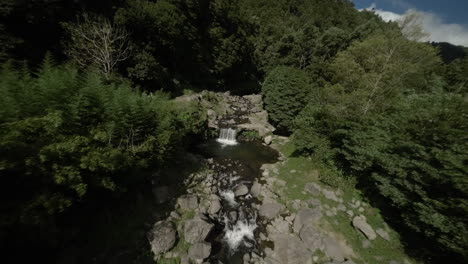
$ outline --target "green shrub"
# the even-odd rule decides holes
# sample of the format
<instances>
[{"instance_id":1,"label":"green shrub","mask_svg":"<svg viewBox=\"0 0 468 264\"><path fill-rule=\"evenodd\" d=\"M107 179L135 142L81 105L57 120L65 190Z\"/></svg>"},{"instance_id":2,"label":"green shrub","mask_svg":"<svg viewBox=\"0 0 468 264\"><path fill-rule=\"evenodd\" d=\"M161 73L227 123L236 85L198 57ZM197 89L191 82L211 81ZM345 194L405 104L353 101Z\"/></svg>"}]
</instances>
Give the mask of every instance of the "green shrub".
<instances>
[{"instance_id":1,"label":"green shrub","mask_svg":"<svg viewBox=\"0 0 468 264\"><path fill-rule=\"evenodd\" d=\"M302 71L291 67L283 66L279 66L270 72L263 83L262 92L264 98L265 108L268 112L273 125L282 133L288 133L292 132L292 124L295 117L304 107L306 104L312 87L306 74Z\"/></svg>"}]
</instances>

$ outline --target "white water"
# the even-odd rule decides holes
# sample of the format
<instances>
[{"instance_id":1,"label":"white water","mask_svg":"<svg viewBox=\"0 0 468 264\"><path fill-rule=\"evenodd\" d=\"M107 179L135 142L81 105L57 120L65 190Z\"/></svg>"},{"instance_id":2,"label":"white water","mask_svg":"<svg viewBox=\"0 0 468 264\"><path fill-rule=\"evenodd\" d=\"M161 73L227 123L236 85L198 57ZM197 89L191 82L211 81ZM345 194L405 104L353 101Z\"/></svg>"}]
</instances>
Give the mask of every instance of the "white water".
<instances>
[{"instance_id":1,"label":"white water","mask_svg":"<svg viewBox=\"0 0 468 264\"><path fill-rule=\"evenodd\" d=\"M231 227L229 225L227 218L225 218L225 223L226 225L224 238L227 243L232 251L236 251L236 250L240 245L243 242L245 246L249 247L253 244L244 239L254 240L254 231L257 227L256 223L256 219L250 219L249 221L246 219L239 219L236 224Z\"/></svg>"},{"instance_id":2,"label":"white water","mask_svg":"<svg viewBox=\"0 0 468 264\"><path fill-rule=\"evenodd\" d=\"M235 199L235 195L233 191L229 190L224 191L220 192L221 197L228 202L230 206L234 206L233 207L237 205L237 203Z\"/></svg>"},{"instance_id":3,"label":"white water","mask_svg":"<svg viewBox=\"0 0 468 264\"><path fill-rule=\"evenodd\" d=\"M236 145L238 144L236 140L236 133L237 133L235 129L227 128L222 128L221 130L220 128L220 133L218 138L217 141L218 142L224 145Z\"/></svg>"}]
</instances>

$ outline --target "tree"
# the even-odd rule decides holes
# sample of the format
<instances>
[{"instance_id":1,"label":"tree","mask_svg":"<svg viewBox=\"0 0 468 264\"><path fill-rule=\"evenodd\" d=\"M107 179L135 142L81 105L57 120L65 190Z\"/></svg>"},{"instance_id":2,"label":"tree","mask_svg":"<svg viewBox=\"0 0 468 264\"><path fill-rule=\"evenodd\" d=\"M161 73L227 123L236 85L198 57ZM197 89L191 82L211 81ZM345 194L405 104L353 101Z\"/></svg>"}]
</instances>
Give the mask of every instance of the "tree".
<instances>
[{"instance_id":1,"label":"tree","mask_svg":"<svg viewBox=\"0 0 468 264\"><path fill-rule=\"evenodd\" d=\"M127 59L130 53L128 42L129 38L128 33L123 29L113 24L108 20L102 17L88 14L83 14L76 23L63 23L64 27L70 36L66 48L66 54L81 67L84 68L93 65L97 66L99 70L103 73L106 78L109 78L118 63Z\"/></svg>"},{"instance_id":2,"label":"tree","mask_svg":"<svg viewBox=\"0 0 468 264\"><path fill-rule=\"evenodd\" d=\"M386 206L397 210L402 217L392 220L401 223L428 242L426 246L420 247L438 251L438 258L446 261L447 254L461 257L459 263L465 262L468 258L468 220L468 186L467 182L468 140L466 133L468 126L468 103L460 94L438 93L411 96L399 102L394 111L374 117L370 123L355 123L347 129L342 129L338 132L344 140L344 144L340 151L355 173L359 176L359 180L366 185L367 190L384 197Z\"/></svg>"},{"instance_id":3,"label":"tree","mask_svg":"<svg viewBox=\"0 0 468 264\"><path fill-rule=\"evenodd\" d=\"M279 66L270 72L267 76L262 86L262 94L264 98L265 108L269 114L269 118L281 133L290 133L292 128L292 123L296 115L303 109L312 88L310 81L307 76L303 71L291 67L283 66Z\"/></svg>"}]
</instances>

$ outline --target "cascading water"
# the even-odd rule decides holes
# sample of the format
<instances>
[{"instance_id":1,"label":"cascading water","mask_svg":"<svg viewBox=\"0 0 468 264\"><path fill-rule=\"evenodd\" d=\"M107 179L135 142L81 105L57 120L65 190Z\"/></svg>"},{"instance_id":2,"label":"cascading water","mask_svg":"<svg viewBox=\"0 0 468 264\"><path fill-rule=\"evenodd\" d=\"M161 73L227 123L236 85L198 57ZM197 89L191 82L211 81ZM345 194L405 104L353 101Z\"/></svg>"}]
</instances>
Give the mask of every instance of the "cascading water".
<instances>
[{"instance_id":1,"label":"cascading water","mask_svg":"<svg viewBox=\"0 0 468 264\"><path fill-rule=\"evenodd\" d=\"M214 173L216 180L216 186L212 186L216 195L221 199L221 208L216 214L208 215L215 226L215 230L207 240L212 244L212 250L208 263L240 264L244 263L245 255L249 256L253 254L262 255L263 250L262 245L255 241L263 227L261 222L258 222L256 205L259 201L250 194L250 188L254 180L260 176L260 166L265 163L272 163L276 161L277 153L268 148L253 142L245 143L241 142L237 143L235 139L235 129L221 129L219 138L200 146L202 151L207 157L212 158L209 167ZM225 147L226 140L232 145L236 147Z\"/></svg>"},{"instance_id":2,"label":"cascading water","mask_svg":"<svg viewBox=\"0 0 468 264\"><path fill-rule=\"evenodd\" d=\"M236 136L237 131L235 129L227 128L221 128L220 131L219 138L216 140L220 143L224 145L237 145Z\"/></svg>"}]
</instances>

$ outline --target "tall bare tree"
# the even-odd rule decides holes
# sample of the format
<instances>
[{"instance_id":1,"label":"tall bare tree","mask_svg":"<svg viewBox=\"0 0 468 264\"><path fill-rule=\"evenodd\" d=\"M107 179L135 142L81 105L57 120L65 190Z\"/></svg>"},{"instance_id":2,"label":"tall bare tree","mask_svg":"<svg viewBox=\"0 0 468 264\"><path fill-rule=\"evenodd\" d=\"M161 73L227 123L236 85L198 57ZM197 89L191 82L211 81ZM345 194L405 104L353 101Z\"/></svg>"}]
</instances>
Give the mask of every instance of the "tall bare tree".
<instances>
[{"instance_id":1,"label":"tall bare tree","mask_svg":"<svg viewBox=\"0 0 468 264\"><path fill-rule=\"evenodd\" d=\"M66 54L74 61L83 68L94 64L108 79L112 73L118 63L128 58L129 54L129 35L124 29L115 25L105 18L99 16L95 16L87 14L83 14L76 23L68 23L64 24L64 28L68 31L70 38L66 46Z\"/></svg>"}]
</instances>

